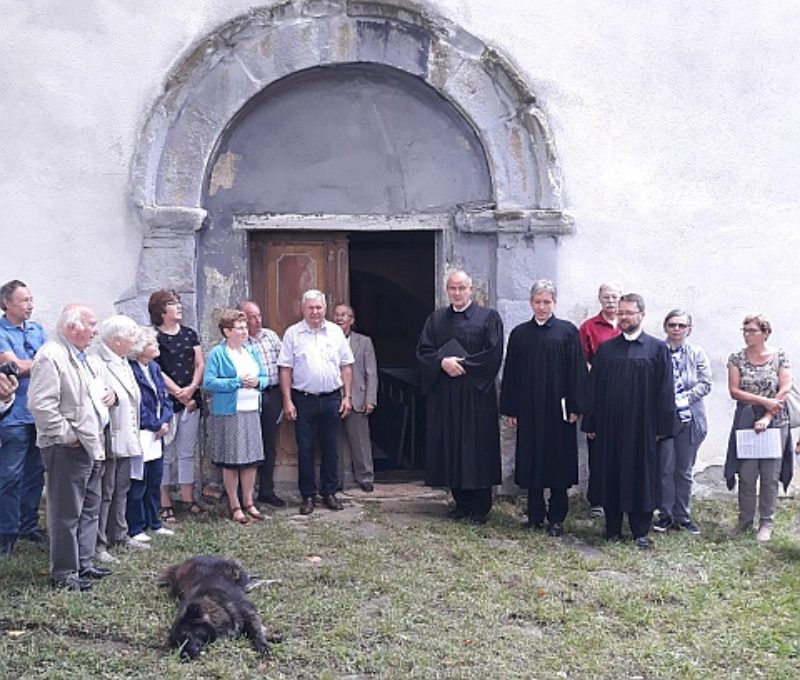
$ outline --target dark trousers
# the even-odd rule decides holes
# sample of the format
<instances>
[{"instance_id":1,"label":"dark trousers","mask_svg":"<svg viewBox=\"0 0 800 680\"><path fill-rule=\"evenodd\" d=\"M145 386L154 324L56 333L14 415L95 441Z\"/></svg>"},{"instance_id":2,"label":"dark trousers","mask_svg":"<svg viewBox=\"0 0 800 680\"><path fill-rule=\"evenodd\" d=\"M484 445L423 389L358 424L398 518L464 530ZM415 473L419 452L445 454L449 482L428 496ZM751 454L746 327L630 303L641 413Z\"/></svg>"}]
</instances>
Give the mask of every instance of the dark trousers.
<instances>
[{"instance_id":1,"label":"dark trousers","mask_svg":"<svg viewBox=\"0 0 800 680\"><path fill-rule=\"evenodd\" d=\"M532 488L528 490L528 522L531 524L542 524L546 516L549 524L563 524L567 514L569 505L567 491L566 489L550 489L550 494L549 503L546 507L544 496L544 489L540 488Z\"/></svg>"},{"instance_id":2,"label":"dark trousers","mask_svg":"<svg viewBox=\"0 0 800 680\"><path fill-rule=\"evenodd\" d=\"M44 482L44 466L40 452L36 445L36 435L35 426L31 424L19 424L0 428L0 533L13 543L17 536L29 534L38 528L38 515Z\"/></svg>"},{"instance_id":3,"label":"dark trousers","mask_svg":"<svg viewBox=\"0 0 800 680\"><path fill-rule=\"evenodd\" d=\"M649 532L652 519L652 511L648 512L627 512L630 529L634 539L646 536ZM604 506L604 510L606 527L606 539L621 537L622 533L623 512L615 508Z\"/></svg>"},{"instance_id":4,"label":"dark trousers","mask_svg":"<svg viewBox=\"0 0 800 680\"><path fill-rule=\"evenodd\" d=\"M489 488L471 489L464 489L452 488L451 491L457 507L464 511L473 517L484 517L489 514L492 506L492 490L490 486Z\"/></svg>"},{"instance_id":5,"label":"dark trousers","mask_svg":"<svg viewBox=\"0 0 800 680\"><path fill-rule=\"evenodd\" d=\"M144 463L144 472L142 480L131 479L130 487L127 498L126 515L129 536L134 536L144 531L148 528L155 530L161 528L162 524L158 514L160 509L160 489L163 472L163 457Z\"/></svg>"},{"instance_id":6,"label":"dark trousers","mask_svg":"<svg viewBox=\"0 0 800 680\"><path fill-rule=\"evenodd\" d=\"M341 405L341 398L338 392L322 396L306 395L293 390L292 398L297 411L296 434L298 449L299 487L300 493L303 498L315 497L316 493L316 479L314 461L314 451L315 443L319 444L321 454L320 471L320 493L325 496L334 494L338 485L338 453L337 448L340 434L341 420L339 409Z\"/></svg>"},{"instance_id":7,"label":"dark trousers","mask_svg":"<svg viewBox=\"0 0 800 680\"><path fill-rule=\"evenodd\" d=\"M259 481L259 497L263 499L267 496L274 493L274 469L276 457L276 439L278 426L276 422L280 414L282 406L282 400L279 388L273 387L262 393L261 427L264 456L264 461L259 467L258 477Z\"/></svg>"},{"instance_id":8,"label":"dark trousers","mask_svg":"<svg viewBox=\"0 0 800 680\"><path fill-rule=\"evenodd\" d=\"M587 437L588 467L587 501L589 502L590 506L594 507L602 505L601 474L601 465L599 459L599 454L595 449L594 444L594 440Z\"/></svg>"}]
</instances>

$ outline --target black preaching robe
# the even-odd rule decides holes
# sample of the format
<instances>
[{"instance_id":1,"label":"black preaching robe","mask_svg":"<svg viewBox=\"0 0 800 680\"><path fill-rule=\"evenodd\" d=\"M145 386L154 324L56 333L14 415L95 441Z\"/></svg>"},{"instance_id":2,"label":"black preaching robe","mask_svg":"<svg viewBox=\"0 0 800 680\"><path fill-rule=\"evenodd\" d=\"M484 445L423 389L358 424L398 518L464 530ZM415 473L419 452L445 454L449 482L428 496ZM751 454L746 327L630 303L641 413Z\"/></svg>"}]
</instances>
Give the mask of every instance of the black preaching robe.
<instances>
[{"instance_id":1,"label":"black preaching robe","mask_svg":"<svg viewBox=\"0 0 800 680\"><path fill-rule=\"evenodd\" d=\"M602 505L623 512L650 512L657 507L659 481L656 436L673 436L674 400L672 364L666 343L642 332L636 340L627 341L622 334L600 345L591 369L588 412L582 423L582 431L596 433L593 450L599 457Z\"/></svg>"},{"instance_id":2,"label":"black preaching robe","mask_svg":"<svg viewBox=\"0 0 800 680\"><path fill-rule=\"evenodd\" d=\"M503 327L499 314L493 309L479 306L472 302L464 312L456 312L450 307L436 310L428 317L420 335L417 352L423 394L427 395L426 484L461 489L483 489L501 482L501 472L497 400L494 382L501 364L503 349ZM451 379L441 368L441 360L447 356L463 356L452 350L459 345L464 350L466 375Z\"/></svg>"},{"instance_id":3,"label":"black preaching robe","mask_svg":"<svg viewBox=\"0 0 800 680\"><path fill-rule=\"evenodd\" d=\"M500 405L501 414L518 418L516 448L515 482L522 488L543 488L566 489L578 483L577 426L564 420L562 399L568 413L582 414L586 388L587 367L577 328L572 324L552 316L541 326L533 319L516 327L510 335L504 369Z\"/></svg>"}]
</instances>

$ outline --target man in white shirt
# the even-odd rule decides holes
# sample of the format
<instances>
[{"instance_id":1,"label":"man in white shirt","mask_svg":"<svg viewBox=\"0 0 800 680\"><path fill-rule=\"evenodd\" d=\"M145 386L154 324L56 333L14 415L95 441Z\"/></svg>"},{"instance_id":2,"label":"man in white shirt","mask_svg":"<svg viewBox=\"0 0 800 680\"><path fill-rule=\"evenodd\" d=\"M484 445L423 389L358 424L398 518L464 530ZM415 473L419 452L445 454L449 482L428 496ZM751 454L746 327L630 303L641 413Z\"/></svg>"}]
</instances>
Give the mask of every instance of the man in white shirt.
<instances>
[{"instance_id":1,"label":"man in white shirt","mask_svg":"<svg viewBox=\"0 0 800 680\"><path fill-rule=\"evenodd\" d=\"M324 294L317 290L310 290L302 295L303 320L286 329L278 362L284 415L288 420L296 422L296 436L298 447L299 489L302 499L300 514L312 514L315 506L316 482L314 463L314 446L317 441L321 451L320 474L320 492L325 506L332 510L342 510L342 502L335 496L338 483L338 444L342 419L351 411L351 387L353 356L350 346L339 326L325 319L326 305Z\"/></svg>"}]
</instances>

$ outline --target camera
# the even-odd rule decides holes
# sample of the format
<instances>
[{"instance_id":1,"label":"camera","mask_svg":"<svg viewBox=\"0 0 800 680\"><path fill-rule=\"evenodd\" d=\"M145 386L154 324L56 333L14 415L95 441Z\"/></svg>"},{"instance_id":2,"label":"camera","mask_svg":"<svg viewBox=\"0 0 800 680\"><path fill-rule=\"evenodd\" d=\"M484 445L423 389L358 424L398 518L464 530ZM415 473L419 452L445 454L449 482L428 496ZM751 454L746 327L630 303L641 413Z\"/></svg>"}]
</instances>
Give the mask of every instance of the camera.
<instances>
[{"instance_id":1,"label":"camera","mask_svg":"<svg viewBox=\"0 0 800 680\"><path fill-rule=\"evenodd\" d=\"M3 374L9 377L13 377L18 378L19 374L19 368L17 364L12 361L0 363L0 374Z\"/></svg>"}]
</instances>

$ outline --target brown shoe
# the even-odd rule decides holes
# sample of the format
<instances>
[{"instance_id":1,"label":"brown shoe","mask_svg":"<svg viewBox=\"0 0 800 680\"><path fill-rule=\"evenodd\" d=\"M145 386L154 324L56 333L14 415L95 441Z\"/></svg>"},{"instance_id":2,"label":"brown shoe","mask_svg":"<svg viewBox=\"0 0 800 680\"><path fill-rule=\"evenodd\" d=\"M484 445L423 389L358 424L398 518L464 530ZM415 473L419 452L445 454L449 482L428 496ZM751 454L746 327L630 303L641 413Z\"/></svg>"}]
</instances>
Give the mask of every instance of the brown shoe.
<instances>
[{"instance_id":1,"label":"brown shoe","mask_svg":"<svg viewBox=\"0 0 800 680\"><path fill-rule=\"evenodd\" d=\"M315 502L313 497L307 497L302 500L299 511L301 515L310 515L314 510L315 506Z\"/></svg>"},{"instance_id":2,"label":"brown shoe","mask_svg":"<svg viewBox=\"0 0 800 680\"><path fill-rule=\"evenodd\" d=\"M329 509L335 511L339 511L343 509L343 505L340 499L334 494L323 495L323 504Z\"/></svg>"}]
</instances>

